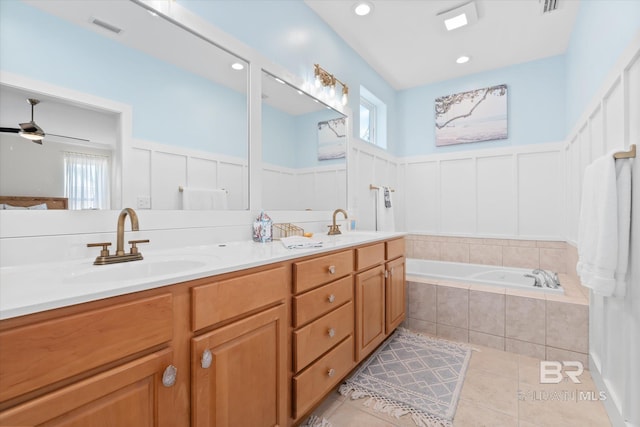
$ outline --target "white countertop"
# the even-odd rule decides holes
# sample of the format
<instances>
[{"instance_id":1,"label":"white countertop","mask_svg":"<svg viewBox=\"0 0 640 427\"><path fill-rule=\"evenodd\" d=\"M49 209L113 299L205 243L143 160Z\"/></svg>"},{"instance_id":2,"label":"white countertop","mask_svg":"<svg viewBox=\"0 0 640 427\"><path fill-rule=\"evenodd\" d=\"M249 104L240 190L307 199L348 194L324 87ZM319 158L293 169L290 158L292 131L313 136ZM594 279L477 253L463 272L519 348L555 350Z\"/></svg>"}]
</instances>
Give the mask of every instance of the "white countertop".
<instances>
[{"instance_id":1,"label":"white countertop","mask_svg":"<svg viewBox=\"0 0 640 427\"><path fill-rule=\"evenodd\" d=\"M199 246L184 247L164 251L143 250L144 260L99 266L93 265L94 258L52 263L33 264L0 268L0 320L96 300L161 287L167 285L288 260L401 236L406 233L380 232L350 232L339 236L316 235L314 239L323 241L323 247L304 249L288 249L279 241L267 243L256 243L252 241L241 241Z\"/></svg>"}]
</instances>

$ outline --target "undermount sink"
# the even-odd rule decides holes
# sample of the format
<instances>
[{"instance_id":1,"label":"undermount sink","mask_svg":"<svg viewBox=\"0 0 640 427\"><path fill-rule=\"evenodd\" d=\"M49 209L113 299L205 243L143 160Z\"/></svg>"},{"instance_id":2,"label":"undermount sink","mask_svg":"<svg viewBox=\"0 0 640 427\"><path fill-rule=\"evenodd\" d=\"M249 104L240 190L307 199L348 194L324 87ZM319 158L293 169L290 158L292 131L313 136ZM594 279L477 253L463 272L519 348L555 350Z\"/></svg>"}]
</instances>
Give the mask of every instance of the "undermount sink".
<instances>
[{"instance_id":1,"label":"undermount sink","mask_svg":"<svg viewBox=\"0 0 640 427\"><path fill-rule=\"evenodd\" d=\"M137 261L101 266L96 266L69 274L64 280L65 283L97 283L134 280L153 277L179 274L202 268L209 264L211 260L182 258L183 259L161 259Z\"/></svg>"}]
</instances>

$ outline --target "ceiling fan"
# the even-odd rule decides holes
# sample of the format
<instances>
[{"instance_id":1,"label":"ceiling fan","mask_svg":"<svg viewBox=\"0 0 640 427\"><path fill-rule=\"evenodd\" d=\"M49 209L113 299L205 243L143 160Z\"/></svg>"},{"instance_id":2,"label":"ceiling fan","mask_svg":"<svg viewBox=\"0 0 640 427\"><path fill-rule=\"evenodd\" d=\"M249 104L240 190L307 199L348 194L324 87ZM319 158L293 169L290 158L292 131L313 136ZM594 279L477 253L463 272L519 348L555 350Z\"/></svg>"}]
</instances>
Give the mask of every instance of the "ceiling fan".
<instances>
[{"instance_id":1,"label":"ceiling fan","mask_svg":"<svg viewBox=\"0 0 640 427\"><path fill-rule=\"evenodd\" d=\"M34 107L41 102L40 100L33 98L28 98L27 101L31 106L31 121L19 124L19 128L0 127L0 132L9 133L16 133L20 136L36 143L42 145L43 140L46 135L42 128L35 123L34 118ZM53 134L48 134L48 135L85 141L90 141L85 139Z\"/></svg>"}]
</instances>

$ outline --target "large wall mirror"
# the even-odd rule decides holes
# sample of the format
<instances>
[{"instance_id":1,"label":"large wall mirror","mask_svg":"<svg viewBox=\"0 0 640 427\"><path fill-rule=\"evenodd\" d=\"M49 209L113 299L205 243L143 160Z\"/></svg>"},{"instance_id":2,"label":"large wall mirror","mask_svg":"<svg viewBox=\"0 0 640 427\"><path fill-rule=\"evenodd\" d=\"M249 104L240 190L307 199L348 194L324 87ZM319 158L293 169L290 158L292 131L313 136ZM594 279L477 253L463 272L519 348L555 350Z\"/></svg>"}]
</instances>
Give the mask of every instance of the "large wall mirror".
<instances>
[{"instance_id":1,"label":"large wall mirror","mask_svg":"<svg viewBox=\"0 0 640 427\"><path fill-rule=\"evenodd\" d=\"M274 210L333 210L340 207L345 208L347 203L347 176L346 169L347 141L347 123L346 116L279 78L263 70L262 77L262 158L263 162L262 179L262 204L265 209Z\"/></svg>"},{"instance_id":2,"label":"large wall mirror","mask_svg":"<svg viewBox=\"0 0 640 427\"><path fill-rule=\"evenodd\" d=\"M0 112L0 196L14 196L90 198L86 203L69 203L72 209L119 209L126 206L142 209L249 209L248 159L248 63L199 36L131 1L47 1L27 0L3 2L0 17L3 39L1 55ZM75 178L80 186L93 186L97 175L70 178L69 174L94 170L98 161L104 165L101 190L91 189L107 200L98 201L95 196L78 195L68 188ZM21 137L15 132L32 119L28 97L41 101L33 107L33 120L46 134L41 145Z\"/></svg>"}]
</instances>

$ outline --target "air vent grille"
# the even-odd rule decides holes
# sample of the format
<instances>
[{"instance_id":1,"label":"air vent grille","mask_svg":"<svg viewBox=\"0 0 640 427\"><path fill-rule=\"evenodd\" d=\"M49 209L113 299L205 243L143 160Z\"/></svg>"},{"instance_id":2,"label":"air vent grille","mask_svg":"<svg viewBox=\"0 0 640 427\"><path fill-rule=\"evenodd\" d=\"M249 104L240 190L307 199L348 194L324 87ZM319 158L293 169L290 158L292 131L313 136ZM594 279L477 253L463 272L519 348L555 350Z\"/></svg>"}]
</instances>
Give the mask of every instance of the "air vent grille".
<instances>
[{"instance_id":1,"label":"air vent grille","mask_svg":"<svg viewBox=\"0 0 640 427\"><path fill-rule=\"evenodd\" d=\"M96 25L116 34L120 34L122 31L122 29L106 22L96 18L93 18L91 22Z\"/></svg>"},{"instance_id":2,"label":"air vent grille","mask_svg":"<svg viewBox=\"0 0 640 427\"><path fill-rule=\"evenodd\" d=\"M559 1L560 0L540 0L541 5L542 9L542 14L545 14L550 13L558 9Z\"/></svg>"}]
</instances>

